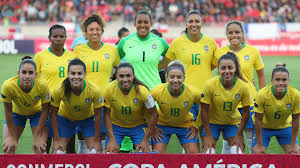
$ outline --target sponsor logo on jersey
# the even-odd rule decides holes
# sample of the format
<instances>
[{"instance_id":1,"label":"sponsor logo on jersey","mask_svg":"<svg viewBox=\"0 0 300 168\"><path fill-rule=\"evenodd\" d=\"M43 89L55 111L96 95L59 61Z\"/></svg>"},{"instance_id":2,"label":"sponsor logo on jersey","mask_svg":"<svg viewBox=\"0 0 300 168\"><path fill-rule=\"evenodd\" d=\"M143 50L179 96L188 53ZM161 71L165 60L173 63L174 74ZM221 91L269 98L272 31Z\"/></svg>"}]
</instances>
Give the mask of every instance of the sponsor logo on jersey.
<instances>
[{"instance_id":1,"label":"sponsor logo on jersey","mask_svg":"<svg viewBox=\"0 0 300 168\"><path fill-rule=\"evenodd\" d=\"M235 97L236 101L237 100L240 98L240 94L236 94Z\"/></svg>"},{"instance_id":2,"label":"sponsor logo on jersey","mask_svg":"<svg viewBox=\"0 0 300 168\"><path fill-rule=\"evenodd\" d=\"M110 57L111 56L107 53L103 56L105 56L105 59L109 59Z\"/></svg>"},{"instance_id":3,"label":"sponsor logo on jersey","mask_svg":"<svg viewBox=\"0 0 300 168\"><path fill-rule=\"evenodd\" d=\"M204 46L205 51L208 51L208 46Z\"/></svg>"},{"instance_id":4,"label":"sponsor logo on jersey","mask_svg":"<svg viewBox=\"0 0 300 168\"><path fill-rule=\"evenodd\" d=\"M189 102L187 101L184 102L184 107L187 107L189 104Z\"/></svg>"},{"instance_id":5,"label":"sponsor logo on jersey","mask_svg":"<svg viewBox=\"0 0 300 168\"><path fill-rule=\"evenodd\" d=\"M153 44L152 47L154 50L157 48L156 44Z\"/></svg>"},{"instance_id":6,"label":"sponsor logo on jersey","mask_svg":"<svg viewBox=\"0 0 300 168\"><path fill-rule=\"evenodd\" d=\"M247 55L244 56L245 61L249 61L249 56Z\"/></svg>"},{"instance_id":7,"label":"sponsor logo on jersey","mask_svg":"<svg viewBox=\"0 0 300 168\"><path fill-rule=\"evenodd\" d=\"M291 109L291 104L286 104L287 109Z\"/></svg>"},{"instance_id":8,"label":"sponsor logo on jersey","mask_svg":"<svg viewBox=\"0 0 300 168\"><path fill-rule=\"evenodd\" d=\"M35 96L35 100L39 100L40 98L40 96Z\"/></svg>"},{"instance_id":9,"label":"sponsor logo on jersey","mask_svg":"<svg viewBox=\"0 0 300 168\"><path fill-rule=\"evenodd\" d=\"M133 103L134 105L138 104L138 99L136 98L133 99Z\"/></svg>"}]
</instances>

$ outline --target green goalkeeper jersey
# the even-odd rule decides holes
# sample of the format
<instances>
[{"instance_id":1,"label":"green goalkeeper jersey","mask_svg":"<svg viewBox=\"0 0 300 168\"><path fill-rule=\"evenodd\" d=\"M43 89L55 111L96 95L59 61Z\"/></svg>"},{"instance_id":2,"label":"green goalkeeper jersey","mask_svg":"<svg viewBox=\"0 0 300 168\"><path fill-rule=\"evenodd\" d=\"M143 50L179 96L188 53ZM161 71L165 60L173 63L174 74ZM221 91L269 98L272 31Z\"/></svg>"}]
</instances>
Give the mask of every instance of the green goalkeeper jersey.
<instances>
[{"instance_id":1,"label":"green goalkeeper jersey","mask_svg":"<svg viewBox=\"0 0 300 168\"><path fill-rule=\"evenodd\" d=\"M131 63L133 65L136 77L140 80L145 83L150 90L156 86L161 83L161 79L160 79L158 67L159 61L159 56L164 56L167 51L169 46L166 40L155 35L151 33L146 37L142 38L138 37L137 33L135 33L123 38L119 43L117 47L120 56L123 61Z\"/></svg>"}]
</instances>

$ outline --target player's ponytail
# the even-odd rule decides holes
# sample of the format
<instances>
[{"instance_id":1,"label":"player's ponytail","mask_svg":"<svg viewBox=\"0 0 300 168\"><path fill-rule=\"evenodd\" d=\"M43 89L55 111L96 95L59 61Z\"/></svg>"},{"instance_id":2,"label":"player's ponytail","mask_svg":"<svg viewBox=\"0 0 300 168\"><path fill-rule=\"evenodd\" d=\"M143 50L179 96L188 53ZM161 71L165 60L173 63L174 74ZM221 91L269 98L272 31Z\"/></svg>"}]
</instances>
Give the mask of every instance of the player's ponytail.
<instances>
[{"instance_id":1,"label":"player's ponytail","mask_svg":"<svg viewBox=\"0 0 300 168\"><path fill-rule=\"evenodd\" d=\"M116 69L116 72L114 73L118 74L118 70L121 68L128 68L132 69L133 74L134 76L133 83L134 86L136 90L136 93L139 94L139 85L141 85L145 87L149 90L147 86L134 75L134 68L133 68L132 64L131 64L127 62L123 62L125 63L120 63Z\"/></svg>"},{"instance_id":2,"label":"player's ponytail","mask_svg":"<svg viewBox=\"0 0 300 168\"><path fill-rule=\"evenodd\" d=\"M68 77L63 81L62 85L64 88L64 92L66 96L68 102L69 102L72 89L71 86L70 80ZM83 68L85 74L86 72L86 66L84 62L78 58L74 58L76 59L71 60L68 65L68 72L69 74L70 68L71 66L76 65L81 65Z\"/></svg>"},{"instance_id":3,"label":"player's ponytail","mask_svg":"<svg viewBox=\"0 0 300 168\"><path fill-rule=\"evenodd\" d=\"M21 63L19 65L19 72L20 70L23 65L28 63L33 65L36 72L37 69L36 64L30 56L24 56L22 59Z\"/></svg>"},{"instance_id":4,"label":"player's ponytail","mask_svg":"<svg viewBox=\"0 0 300 168\"><path fill-rule=\"evenodd\" d=\"M286 64L284 63L277 63L275 67L272 72L272 80L274 75L276 72L283 72L287 73L287 74L289 78L289 72L287 68L286 69Z\"/></svg>"},{"instance_id":5,"label":"player's ponytail","mask_svg":"<svg viewBox=\"0 0 300 168\"><path fill-rule=\"evenodd\" d=\"M246 82L247 82L244 78L241 72L240 63L239 65L239 60L235 53L231 52L227 52L227 53L221 56L218 62L218 68L219 66L221 61L225 59L227 59L232 60L235 65L236 69L236 71L234 75L235 76Z\"/></svg>"}]
</instances>

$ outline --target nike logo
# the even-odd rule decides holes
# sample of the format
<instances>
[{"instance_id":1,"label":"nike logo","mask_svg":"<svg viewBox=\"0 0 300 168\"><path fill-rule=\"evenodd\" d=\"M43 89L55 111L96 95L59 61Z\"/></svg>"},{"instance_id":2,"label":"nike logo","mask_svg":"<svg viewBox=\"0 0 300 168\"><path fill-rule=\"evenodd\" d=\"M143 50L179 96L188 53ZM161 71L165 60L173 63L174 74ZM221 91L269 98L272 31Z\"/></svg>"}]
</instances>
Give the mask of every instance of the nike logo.
<instances>
[{"instance_id":1,"label":"nike logo","mask_svg":"<svg viewBox=\"0 0 300 168\"><path fill-rule=\"evenodd\" d=\"M50 65L51 64L47 63L46 66Z\"/></svg>"},{"instance_id":2,"label":"nike logo","mask_svg":"<svg viewBox=\"0 0 300 168\"><path fill-rule=\"evenodd\" d=\"M264 105L267 106L272 106L270 105Z\"/></svg>"},{"instance_id":3,"label":"nike logo","mask_svg":"<svg viewBox=\"0 0 300 168\"><path fill-rule=\"evenodd\" d=\"M110 101L118 101L114 99L113 99Z\"/></svg>"},{"instance_id":4,"label":"nike logo","mask_svg":"<svg viewBox=\"0 0 300 168\"><path fill-rule=\"evenodd\" d=\"M168 104L163 102L162 102L159 104Z\"/></svg>"},{"instance_id":5,"label":"nike logo","mask_svg":"<svg viewBox=\"0 0 300 168\"><path fill-rule=\"evenodd\" d=\"M216 94L213 95L216 96L220 96L222 95Z\"/></svg>"},{"instance_id":6,"label":"nike logo","mask_svg":"<svg viewBox=\"0 0 300 168\"><path fill-rule=\"evenodd\" d=\"M132 48L136 46L134 46L129 46L129 48Z\"/></svg>"},{"instance_id":7,"label":"nike logo","mask_svg":"<svg viewBox=\"0 0 300 168\"><path fill-rule=\"evenodd\" d=\"M82 56L82 58L87 58L89 56Z\"/></svg>"}]
</instances>

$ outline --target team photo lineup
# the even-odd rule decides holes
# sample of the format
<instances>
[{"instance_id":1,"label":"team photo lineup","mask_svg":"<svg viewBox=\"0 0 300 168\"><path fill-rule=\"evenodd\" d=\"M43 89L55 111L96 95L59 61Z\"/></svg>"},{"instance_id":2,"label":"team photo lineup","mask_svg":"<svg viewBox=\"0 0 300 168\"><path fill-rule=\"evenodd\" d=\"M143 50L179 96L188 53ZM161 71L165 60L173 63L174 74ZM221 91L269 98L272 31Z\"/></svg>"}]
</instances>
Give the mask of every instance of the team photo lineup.
<instances>
[{"instance_id":1,"label":"team photo lineup","mask_svg":"<svg viewBox=\"0 0 300 168\"><path fill-rule=\"evenodd\" d=\"M134 24L135 32L130 32L125 26L116 31L120 40L114 45L104 43L101 39L106 29L114 29L107 27L103 16L96 14L87 15L80 25L82 35L73 40L71 51L64 47L69 34L63 25L55 24L50 27L48 37L50 44L48 48L37 53L32 57L24 54L18 64L18 71L15 76L5 80L1 87L1 98L4 110L3 139L2 149L4 154L15 154L26 123L30 124L33 139L30 147L35 154L77 154L114 153L167 153L167 148L173 134L177 137L183 149L180 153L193 154L216 154L218 149L223 154L266 154L272 137L276 139L285 154L300 154L298 142L300 103L300 92L289 83L293 80L285 62L278 62L273 65L270 75L265 73L265 64L258 49L247 43L246 34L242 22L230 19L223 28L229 45L219 47L214 39L203 34L201 30L204 23L201 13L197 10L189 10L184 17L182 30L170 44L162 37L162 33L153 28L153 15L150 9L145 6L137 11L130 24ZM216 145L219 140L224 144Z\"/></svg>"}]
</instances>

